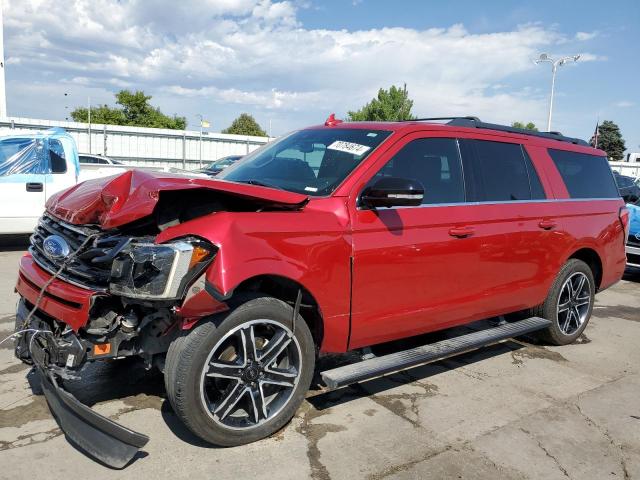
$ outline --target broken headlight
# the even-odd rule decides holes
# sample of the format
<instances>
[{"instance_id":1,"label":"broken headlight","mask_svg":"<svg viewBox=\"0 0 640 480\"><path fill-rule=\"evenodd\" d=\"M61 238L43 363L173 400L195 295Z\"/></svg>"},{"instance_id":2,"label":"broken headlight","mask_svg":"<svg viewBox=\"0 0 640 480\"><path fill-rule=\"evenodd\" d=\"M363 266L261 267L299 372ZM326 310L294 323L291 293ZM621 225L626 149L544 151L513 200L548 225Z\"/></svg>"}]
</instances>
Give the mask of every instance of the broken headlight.
<instances>
[{"instance_id":1,"label":"broken headlight","mask_svg":"<svg viewBox=\"0 0 640 480\"><path fill-rule=\"evenodd\" d=\"M215 247L208 243L201 240L184 239L165 244L141 243L131 242L115 259L112 265L110 285L110 293L132 298L161 299L175 299L181 297L189 283L193 280L203 271L213 258L215 251Z\"/></svg>"}]
</instances>

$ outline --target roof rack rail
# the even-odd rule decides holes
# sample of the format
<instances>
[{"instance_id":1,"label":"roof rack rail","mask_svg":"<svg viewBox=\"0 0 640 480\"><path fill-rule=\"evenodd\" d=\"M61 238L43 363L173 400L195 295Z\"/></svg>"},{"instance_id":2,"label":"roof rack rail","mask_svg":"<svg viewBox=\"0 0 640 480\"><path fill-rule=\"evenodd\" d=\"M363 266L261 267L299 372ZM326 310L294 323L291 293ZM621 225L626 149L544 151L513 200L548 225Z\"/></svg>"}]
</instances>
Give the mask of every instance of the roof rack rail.
<instances>
[{"instance_id":1,"label":"roof rack rail","mask_svg":"<svg viewBox=\"0 0 640 480\"><path fill-rule=\"evenodd\" d=\"M571 137L567 137L556 131L548 132L541 132L523 129L510 126L483 122L476 116L455 116L453 117L440 117L420 118L406 121L430 121L449 120L445 125L462 127L488 129L539 137L561 141L584 146L590 146L585 140Z\"/></svg>"}]
</instances>

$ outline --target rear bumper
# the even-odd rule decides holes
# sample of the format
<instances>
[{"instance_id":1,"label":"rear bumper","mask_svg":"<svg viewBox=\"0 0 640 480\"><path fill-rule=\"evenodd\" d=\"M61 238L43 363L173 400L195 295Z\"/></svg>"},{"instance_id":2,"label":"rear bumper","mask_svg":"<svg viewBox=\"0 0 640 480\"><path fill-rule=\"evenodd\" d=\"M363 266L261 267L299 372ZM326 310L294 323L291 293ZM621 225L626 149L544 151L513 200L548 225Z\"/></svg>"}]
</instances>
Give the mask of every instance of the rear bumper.
<instances>
[{"instance_id":1,"label":"rear bumper","mask_svg":"<svg viewBox=\"0 0 640 480\"><path fill-rule=\"evenodd\" d=\"M75 331L87 324L89 318L89 314L96 292L72 285L61 280L55 279L46 290L39 305L39 310L54 318L67 324ZM17 292L31 304L35 304L42 287L52 276L36 264L31 255L27 253L20 259L18 280L16 286Z\"/></svg>"},{"instance_id":2,"label":"rear bumper","mask_svg":"<svg viewBox=\"0 0 640 480\"><path fill-rule=\"evenodd\" d=\"M52 334L47 332L46 324L37 318L32 318L28 326L32 331L22 334L16 345L16 356L25 361L32 362L39 374L43 391L51 412L53 416L69 441L91 457L112 468L123 468L134 458L136 454L149 440L147 436L133 431L93 411L60 386L56 375L64 375L70 373L59 365L78 366L81 362L83 349L77 350L66 339L54 338ZM16 330L21 328L28 313L23 301L19 301L16 317Z\"/></svg>"},{"instance_id":3,"label":"rear bumper","mask_svg":"<svg viewBox=\"0 0 640 480\"><path fill-rule=\"evenodd\" d=\"M627 265L629 266L640 267L640 247L628 245L627 244L625 249L627 257Z\"/></svg>"}]
</instances>

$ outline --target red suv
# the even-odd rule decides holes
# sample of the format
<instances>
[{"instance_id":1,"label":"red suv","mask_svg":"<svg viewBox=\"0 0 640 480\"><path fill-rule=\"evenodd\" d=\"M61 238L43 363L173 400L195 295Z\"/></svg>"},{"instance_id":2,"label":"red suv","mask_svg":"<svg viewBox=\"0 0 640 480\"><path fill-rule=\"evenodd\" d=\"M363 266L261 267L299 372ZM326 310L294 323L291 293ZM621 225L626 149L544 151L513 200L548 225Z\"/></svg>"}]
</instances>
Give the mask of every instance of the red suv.
<instances>
[{"instance_id":1,"label":"red suv","mask_svg":"<svg viewBox=\"0 0 640 480\"><path fill-rule=\"evenodd\" d=\"M360 381L536 330L553 345L571 344L584 330L592 313L594 294L623 277L628 216L604 152L557 133L537 133L486 123L472 117L420 121L344 123L331 117L324 125L297 131L259 149L223 171L214 180L136 171L85 182L52 197L19 267L18 294L17 330L26 330L17 341L16 356L37 365L50 406L65 432L86 451L112 466L123 466L148 439L92 412L61 387L61 381L89 361L137 356L164 371L167 395L176 413L197 436L216 445L233 446L265 438L287 423L301 403L312 380L317 355L329 352L343 352L497 316L510 320L496 327L402 352L374 358L321 373L329 388Z\"/></svg>"}]
</instances>

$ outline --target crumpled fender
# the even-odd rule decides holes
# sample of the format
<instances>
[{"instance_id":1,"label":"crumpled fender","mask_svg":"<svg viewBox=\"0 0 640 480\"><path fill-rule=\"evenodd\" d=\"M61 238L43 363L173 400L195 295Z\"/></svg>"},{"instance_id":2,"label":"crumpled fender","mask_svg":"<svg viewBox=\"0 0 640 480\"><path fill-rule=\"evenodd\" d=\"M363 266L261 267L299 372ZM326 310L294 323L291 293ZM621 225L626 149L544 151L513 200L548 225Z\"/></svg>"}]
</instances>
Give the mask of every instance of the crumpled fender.
<instances>
[{"instance_id":1,"label":"crumpled fender","mask_svg":"<svg viewBox=\"0 0 640 480\"><path fill-rule=\"evenodd\" d=\"M161 243L183 236L196 235L206 239L218 247L216 258L206 273L206 283L215 290L218 303L233 295L234 289L244 281L262 275L275 275L288 278L302 285L316 300L321 310L325 335L322 350L338 352L346 350L350 315L350 267L351 245L348 217L344 198L330 197L310 201L302 211L246 212L220 212L201 217L167 229L158 235L156 242Z\"/></svg>"}]
</instances>

